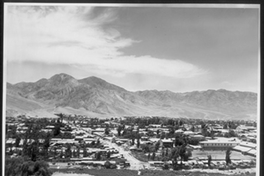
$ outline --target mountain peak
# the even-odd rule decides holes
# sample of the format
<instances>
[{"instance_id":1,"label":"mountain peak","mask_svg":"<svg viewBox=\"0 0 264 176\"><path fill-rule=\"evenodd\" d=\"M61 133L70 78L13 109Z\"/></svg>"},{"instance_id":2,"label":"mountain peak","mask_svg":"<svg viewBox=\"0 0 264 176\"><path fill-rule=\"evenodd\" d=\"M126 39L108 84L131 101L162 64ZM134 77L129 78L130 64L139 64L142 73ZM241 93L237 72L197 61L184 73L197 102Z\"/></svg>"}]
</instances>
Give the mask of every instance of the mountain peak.
<instances>
[{"instance_id":1,"label":"mountain peak","mask_svg":"<svg viewBox=\"0 0 264 176\"><path fill-rule=\"evenodd\" d=\"M124 91L125 89L110 83L102 79L95 76L92 76L79 80L79 82L93 86L99 86L109 90L115 90Z\"/></svg>"},{"instance_id":2,"label":"mountain peak","mask_svg":"<svg viewBox=\"0 0 264 176\"><path fill-rule=\"evenodd\" d=\"M75 80L75 78L71 76L64 73L59 73L61 74L57 74L51 77L49 80L53 82L66 82L71 80Z\"/></svg>"},{"instance_id":3,"label":"mountain peak","mask_svg":"<svg viewBox=\"0 0 264 176\"><path fill-rule=\"evenodd\" d=\"M86 79L89 79L96 82L102 82L106 83L106 81L102 79L95 76L91 76Z\"/></svg>"},{"instance_id":4,"label":"mountain peak","mask_svg":"<svg viewBox=\"0 0 264 176\"><path fill-rule=\"evenodd\" d=\"M56 74L49 79L75 79L73 77L69 75L64 73L59 73L61 74Z\"/></svg>"}]
</instances>

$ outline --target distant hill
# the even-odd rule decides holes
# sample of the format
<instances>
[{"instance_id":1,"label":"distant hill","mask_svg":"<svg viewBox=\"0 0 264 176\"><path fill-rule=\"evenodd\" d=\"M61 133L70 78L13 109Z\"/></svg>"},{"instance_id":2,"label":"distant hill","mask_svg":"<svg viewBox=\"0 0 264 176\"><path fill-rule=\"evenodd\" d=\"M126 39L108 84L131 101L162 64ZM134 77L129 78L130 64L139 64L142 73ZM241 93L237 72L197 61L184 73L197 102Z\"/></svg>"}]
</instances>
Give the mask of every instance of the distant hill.
<instances>
[{"instance_id":1,"label":"distant hill","mask_svg":"<svg viewBox=\"0 0 264 176\"><path fill-rule=\"evenodd\" d=\"M176 93L169 91L165 91L149 90L133 92L128 91L123 88L107 82L97 77L90 77L78 80L71 76L63 73L57 74L48 79L40 79L39 81L29 83L23 82L12 85L7 83L7 115L23 113L21 114L28 114L41 115L41 113L46 115L51 114L57 111L73 112L77 114L84 114L98 116L102 115L106 116L141 115L139 116L150 115L154 115L174 117L200 118L215 119L256 119L257 113L257 93L222 90L216 90L198 91L183 93Z\"/></svg>"}]
</instances>

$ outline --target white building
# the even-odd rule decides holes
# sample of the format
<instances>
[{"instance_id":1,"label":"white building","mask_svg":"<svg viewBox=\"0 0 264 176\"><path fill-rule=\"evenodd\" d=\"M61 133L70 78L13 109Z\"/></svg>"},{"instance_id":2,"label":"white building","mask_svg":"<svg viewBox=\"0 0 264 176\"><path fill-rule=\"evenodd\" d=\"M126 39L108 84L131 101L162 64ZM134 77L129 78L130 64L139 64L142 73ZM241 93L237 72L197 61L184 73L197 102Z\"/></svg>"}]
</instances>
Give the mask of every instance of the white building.
<instances>
[{"instance_id":1,"label":"white building","mask_svg":"<svg viewBox=\"0 0 264 176\"><path fill-rule=\"evenodd\" d=\"M216 150L224 150L228 148L232 148L238 145L241 141L236 138L216 138L218 139L203 141L201 141L200 144L203 149Z\"/></svg>"}]
</instances>

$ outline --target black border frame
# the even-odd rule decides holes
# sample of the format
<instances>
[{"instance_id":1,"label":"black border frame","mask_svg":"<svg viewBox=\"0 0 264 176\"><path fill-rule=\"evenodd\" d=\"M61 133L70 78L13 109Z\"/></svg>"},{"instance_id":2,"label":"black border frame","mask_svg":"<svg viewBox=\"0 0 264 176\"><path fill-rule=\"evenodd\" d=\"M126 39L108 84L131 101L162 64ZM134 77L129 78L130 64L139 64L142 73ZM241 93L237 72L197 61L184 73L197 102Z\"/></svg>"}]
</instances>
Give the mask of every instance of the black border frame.
<instances>
[{"instance_id":1,"label":"black border frame","mask_svg":"<svg viewBox=\"0 0 264 176\"><path fill-rule=\"evenodd\" d=\"M259 104L260 110L260 117L259 142L259 155L260 153L259 160L259 176L264 175L263 168L261 167L263 163L263 148L263 144L264 128L263 130L264 119L262 119L263 109L262 110L264 95L262 95L264 83L264 76L262 76L262 68L264 63L264 59L262 59L263 43L264 37L263 33L264 33L263 29L264 25L263 14L263 2L260 0L74 0L18 0L3 0L0 4L0 9L1 13L0 15L1 29L2 29L0 34L1 38L1 47L0 51L2 58L0 65L0 69L2 74L0 76L1 83L0 90L2 93L0 97L3 103L3 90L4 82L3 84L4 64L3 65L4 57L3 53L4 33L4 3L109 3L107 4L113 3L134 4L132 3L141 4L251 4L260 5L260 32L259 30L260 36L260 75L260 87L259 91L260 105ZM3 150L3 143L4 139L3 135L1 135L1 151ZM3 117L2 116L1 125L3 128ZM3 106L0 106L1 112L3 112ZM4 169L1 164L1 174ZM2 152L0 154L3 159Z\"/></svg>"}]
</instances>

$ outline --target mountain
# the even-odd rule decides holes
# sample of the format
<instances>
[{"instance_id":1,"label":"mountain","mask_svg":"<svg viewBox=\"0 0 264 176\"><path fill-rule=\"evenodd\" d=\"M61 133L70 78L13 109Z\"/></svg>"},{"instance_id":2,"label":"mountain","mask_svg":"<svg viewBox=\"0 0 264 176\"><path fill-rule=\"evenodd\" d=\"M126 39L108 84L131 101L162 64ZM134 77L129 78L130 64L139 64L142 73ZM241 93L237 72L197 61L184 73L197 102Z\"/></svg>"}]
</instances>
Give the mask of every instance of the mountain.
<instances>
[{"instance_id":1,"label":"mountain","mask_svg":"<svg viewBox=\"0 0 264 176\"><path fill-rule=\"evenodd\" d=\"M184 93L175 93L168 91L155 91L157 90L152 91L146 90L148 91L140 91L136 92L137 94L153 101L159 102L163 102L167 106L172 106L178 104L195 107L203 109L203 108L212 110L228 112L233 113L252 111L252 112L256 111L257 103L257 93L248 92L234 91L236 92L229 91L222 89L218 90L196 91Z\"/></svg>"},{"instance_id":2,"label":"mountain","mask_svg":"<svg viewBox=\"0 0 264 176\"><path fill-rule=\"evenodd\" d=\"M141 116L150 115L154 115L176 117L199 118L230 119L255 119L257 115L257 94L250 92L229 91L224 89L216 90L198 91L182 93L176 93L169 91L165 91L149 90L133 92L128 91L123 88L107 82L104 80L93 76L79 80L67 74L62 73L55 75L48 79L40 79L39 81L29 83L23 82L12 85L7 82L7 110L8 114L17 114L21 113L26 114L33 114L38 115L38 113L54 114L54 112L65 112L79 114L87 114L97 116L112 116L135 115Z\"/></svg>"}]
</instances>

